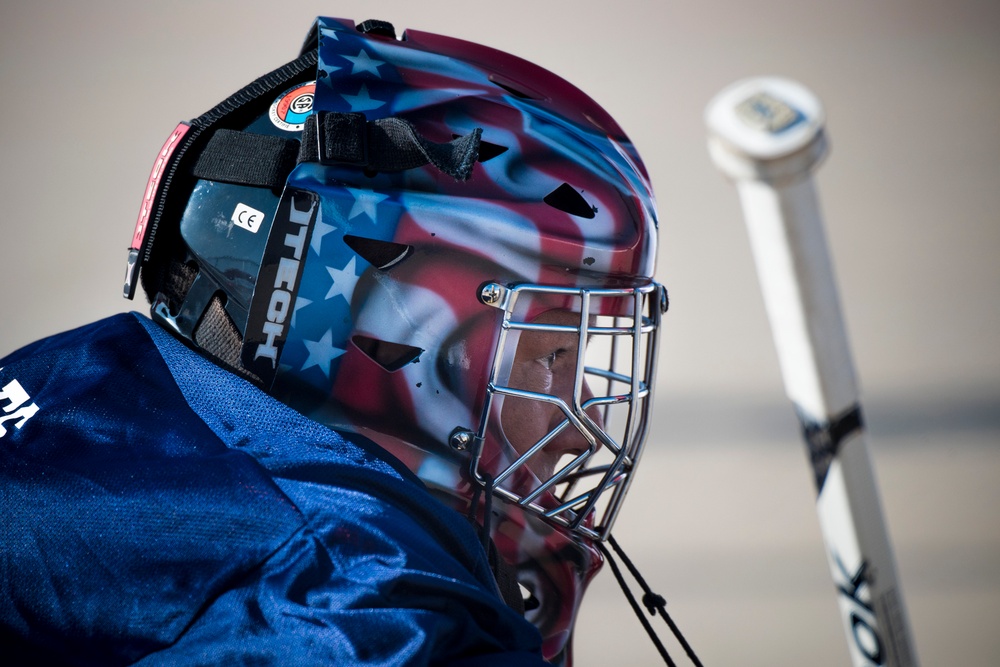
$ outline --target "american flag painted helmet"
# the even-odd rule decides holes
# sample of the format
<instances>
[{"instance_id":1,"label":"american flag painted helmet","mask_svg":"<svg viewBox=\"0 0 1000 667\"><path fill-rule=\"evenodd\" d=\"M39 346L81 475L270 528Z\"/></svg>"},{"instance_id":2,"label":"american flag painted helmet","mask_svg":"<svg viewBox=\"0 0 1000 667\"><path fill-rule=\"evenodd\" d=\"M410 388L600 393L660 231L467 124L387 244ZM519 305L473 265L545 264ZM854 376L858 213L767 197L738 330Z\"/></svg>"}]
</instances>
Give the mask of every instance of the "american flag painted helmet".
<instances>
[{"instance_id":1,"label":"american flag painted helmet","mask_svg":"<svg viewBox=\"0 0 1000 667\"><path fill-rule=\"evenodd\" d=\"M660 316L666 309L666 292L653 279L657 229L653 195L640 157L615 121L592 99L556 75L517 57L470 42L411 30L397 38L390 24L319 18L298 59L254 82L203 116L178 126L157 158L130 252L125 295L134 293L140 268L154 318L230 369L320 423L370 439L397 457L446 502L486 524L502 557L516 568L527 602L526 614L543 632L547 659L567 663L573 621L586 584L602 563L594 542L606 539L637 467L648 428Z\"/></svg>"}]
</instances>

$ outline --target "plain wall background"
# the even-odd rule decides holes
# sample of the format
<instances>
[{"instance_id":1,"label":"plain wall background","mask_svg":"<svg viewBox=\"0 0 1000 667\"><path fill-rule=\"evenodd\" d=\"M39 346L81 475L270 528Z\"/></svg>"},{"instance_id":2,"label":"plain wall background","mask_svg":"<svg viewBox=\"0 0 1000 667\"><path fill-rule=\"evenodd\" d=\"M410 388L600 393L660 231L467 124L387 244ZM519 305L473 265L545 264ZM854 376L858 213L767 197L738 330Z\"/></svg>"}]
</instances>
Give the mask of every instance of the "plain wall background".
<instances>
[{"instance_id":1,"label":"plain wall background","mask_svg":"<svg viewBox=\"0 0 1000 667\"><path fill-rule=\"evenodd\" d=\"M0 4L0 344L1 355L37 338L123 310L147 308L120 298L127 247L152 158L177 121L195 117L252 79L293 58L315 14L389 20L396 25L469 39L515 53L555 71L590 93L616 117L643 154L659 199L662 241L658 276L672 292L666 323L654 439L615 534L670 603L670 609L707 665L846 665L847 655L812 503L814 493L792 409L786 404L735 191L711 165L705 147L703 108L718 90L741 77L760 74L788 75L811 87L825 103L832 151L817 178L868 417L872 450L923 664L993 665L1000 662L1000 521L1000 260L1000 4L987 0L808 3L803 0L406 2L402 0L274 3L230 0L157 3L40 1ZM577 665L656 664L657 657L606 572L590 594L580 626Z\"/></svg>"}]
</instances>

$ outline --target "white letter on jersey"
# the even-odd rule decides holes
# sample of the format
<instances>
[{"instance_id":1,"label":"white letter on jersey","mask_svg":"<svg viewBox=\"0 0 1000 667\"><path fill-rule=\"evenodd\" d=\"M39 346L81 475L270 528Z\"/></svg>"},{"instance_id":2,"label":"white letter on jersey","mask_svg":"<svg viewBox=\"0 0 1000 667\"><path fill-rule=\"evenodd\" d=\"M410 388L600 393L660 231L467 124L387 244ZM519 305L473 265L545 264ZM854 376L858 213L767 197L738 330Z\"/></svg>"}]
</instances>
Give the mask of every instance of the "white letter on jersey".
<instances>
[{"instance_id":1,"label":"white letter on jersey","mask_svg":"<svg viewBox=\"0 0 1000 667\"><path fill-rule=\"evenodd\" d=\"M3 407L3 412L8 414L0 416L0 437L6 436L7 432L4 422L15 420L13 425L19 429L23 426L25 422L39 410L36 404L24 405L31 398L16 379L12 381L0 389L0 400L9 403Z\"/></svg>"}]
</instances>

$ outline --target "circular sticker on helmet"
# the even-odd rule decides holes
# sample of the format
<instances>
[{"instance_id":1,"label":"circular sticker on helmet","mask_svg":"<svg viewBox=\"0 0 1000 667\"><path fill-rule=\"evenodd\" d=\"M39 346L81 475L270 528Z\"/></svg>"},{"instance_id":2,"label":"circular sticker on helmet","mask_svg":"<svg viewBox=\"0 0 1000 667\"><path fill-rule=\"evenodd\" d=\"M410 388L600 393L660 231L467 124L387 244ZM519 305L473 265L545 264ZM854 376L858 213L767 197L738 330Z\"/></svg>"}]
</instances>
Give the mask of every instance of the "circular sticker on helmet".
<instances>
[{"instance_id":1,"label":"circular sticker on helmet","mask_svg":"<svg viewBox=\"0 0 1000 667\"><path fill-rule=\"evenodd\" d=\"M315 89L315 82L309 82L294 87L286 91L279 96L270 107L269 116L272 123L280 129L288 131L301 131L306 117L312 112Z\"/></svg>"}]
</instances>

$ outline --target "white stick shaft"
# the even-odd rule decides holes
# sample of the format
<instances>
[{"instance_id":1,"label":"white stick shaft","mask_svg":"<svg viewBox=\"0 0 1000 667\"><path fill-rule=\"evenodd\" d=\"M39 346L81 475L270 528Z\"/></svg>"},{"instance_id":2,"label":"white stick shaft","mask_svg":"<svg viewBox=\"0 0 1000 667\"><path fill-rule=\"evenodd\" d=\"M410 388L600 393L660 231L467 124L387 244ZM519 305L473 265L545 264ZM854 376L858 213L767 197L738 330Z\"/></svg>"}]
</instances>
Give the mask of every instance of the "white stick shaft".
<instances>
[{"instance_id":1,"label":"white stick shaft","mask_svg":"<svg viewBox=\"0 0 1000 667\"><path fill-rule=\"evenodd\" d=\"M743 180L737 184L786 390L790 398L815 421L840 413L857 401L858 392L827 246L812 179L804 178L780 188L761 181Z\"/></svg>"},{"instance_id":2,"label":"white stick shaft","mask_svg":"<svg viewBox=\"0 0 1000 667\"><path fill-rule=\"evenodd\" d=\"M855 666L916 667L917 661L864 432L856 379L815 189L810 173L825 153L822 107L811 93L794 82L780 79L753 79L738 83L719 94L708 107L707 119L712 135L709 146L715 163L736 182L787 393L799 412L817 486L817 509L852 660Z\"/></svg>"},{"instance_id":3,"label":"white stick shaft","mask_svg":"<svg viewBox=\"0 0 1000 667\"><path fill-rule=\"evenodd\" d=\"M819 492L817 509L830 568L837 589L841 615L854 665L885 665L908 667L917 664L899 588L898 578L860 416L857 385L812 178L804 178L779 188L759 181L740 181L738 187L787 393L798 410L806 431ZM838 444L835 424L844 415L858 415Z\"/></svg>"}]
</instances>

